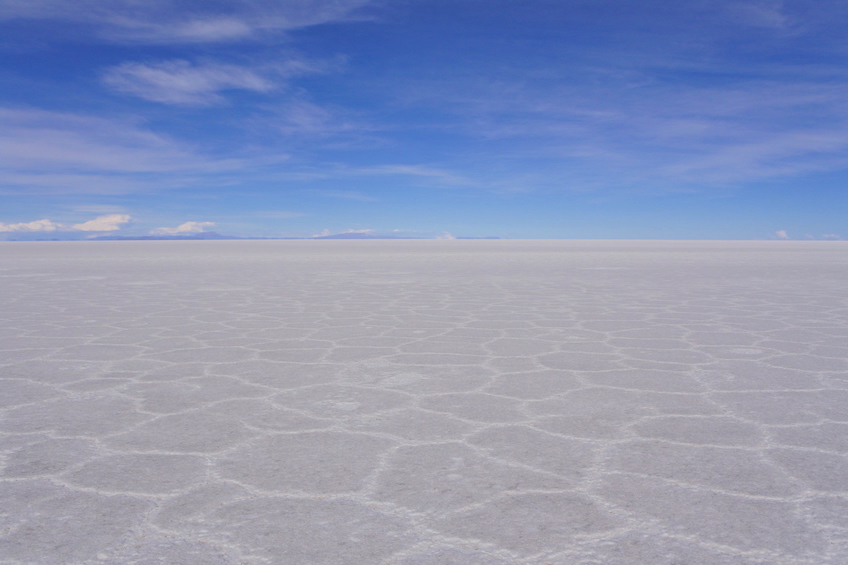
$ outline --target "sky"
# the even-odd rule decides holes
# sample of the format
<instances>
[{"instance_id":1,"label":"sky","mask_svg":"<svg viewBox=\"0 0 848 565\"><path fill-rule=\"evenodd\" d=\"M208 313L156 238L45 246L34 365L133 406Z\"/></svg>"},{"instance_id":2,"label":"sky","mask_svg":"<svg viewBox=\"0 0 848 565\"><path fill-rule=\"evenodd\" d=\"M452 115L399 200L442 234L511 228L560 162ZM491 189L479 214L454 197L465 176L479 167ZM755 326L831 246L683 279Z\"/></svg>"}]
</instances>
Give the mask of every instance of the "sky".
<instances>
[{"instance_id":1,"label":"sky","mask_svg":"<svg viewBox=\"0 0 848 565\"><path fill-rule=\"evenodd\" d=\"M0 0L0 239L88 239L105 236L191 235L210 231L240 237L304 237L346 233L429 238L474 237L600 239L848 239L848 7L843 0L104 0Z\"/></svg>"}]
</instances>

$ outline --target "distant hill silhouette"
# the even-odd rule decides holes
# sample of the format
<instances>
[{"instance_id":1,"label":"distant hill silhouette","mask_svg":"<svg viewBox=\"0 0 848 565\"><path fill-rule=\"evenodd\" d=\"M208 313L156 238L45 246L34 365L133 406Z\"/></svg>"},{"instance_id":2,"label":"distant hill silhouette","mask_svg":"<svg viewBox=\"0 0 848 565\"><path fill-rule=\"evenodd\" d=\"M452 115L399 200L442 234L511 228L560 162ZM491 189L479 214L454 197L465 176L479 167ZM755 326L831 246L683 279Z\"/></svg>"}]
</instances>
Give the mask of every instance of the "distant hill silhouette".
<instances>
[{"instance_id":1,"label":"distant hill silhouette","mask_svg":"<svg viewBox=\"0 0 848 565\"><path fill-rule=\"evenodd\" d=\"M367 233L361 233L356 232L352 233L346 233L334 234L323 236L317 236L311 239L421 239L419 238L385 235L379 235Z\"/></svg>"},{"instance_id":2,"label":"distant hill silhouette","mask_svg":"<svg viewBox=\"0 0 848 565\"><path fill-rule=\"evenodd\" d=\"M202 232L190 235L158 235L136 236L99 236L91 239L94 240L221 240L244 239L239 237L222 235L216 232Z\"/></svg>"}]
</instances>

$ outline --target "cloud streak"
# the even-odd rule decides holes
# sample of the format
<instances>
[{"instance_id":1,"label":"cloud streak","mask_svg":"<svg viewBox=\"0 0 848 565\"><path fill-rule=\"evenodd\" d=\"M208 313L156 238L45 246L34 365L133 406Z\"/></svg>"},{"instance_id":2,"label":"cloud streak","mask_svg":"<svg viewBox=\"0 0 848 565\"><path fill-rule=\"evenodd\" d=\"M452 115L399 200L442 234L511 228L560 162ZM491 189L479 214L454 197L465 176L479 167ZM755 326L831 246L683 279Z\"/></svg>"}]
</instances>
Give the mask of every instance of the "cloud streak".
<instances>
[{"instance_id":1,"label":"cloud streak","mask_svg":"<svg viewBox=\"0 0 848 565\"><path fill-rule=\"evenodd\" d=\"M481 83L458 86L431 85L432 100L417 103L450 109L461 125L462 132L490 156L482 161L512 165L538 161L537 172L555 180L557 165L569 174L559 182L566 187L646 185L667 187L685 185L707 187L785 177L843 168L848 164L848 82L827 84L812 77L776 82L744 79L725 86L674 85L646 77L644 84L614 88L537 87L530 81L503 84ZM403 168L382 167L385 172L403 173Z\"/></svg>"},{"instance_id":2,"label":"cloud streak","mask_svg":"<svg viewBox=\"0 0 848 565\"><path fill-rule=\"evenodd\" d=\"M219 176L284 160L284 155L246 158L226 157L218 158L202 154L196 147L144 128L139 120L103 118L87 115L28 109L0 108L0 185L5 185L7 192L18 190L34 193L75 193L118 194L189 185L211 175Z\"/></svg>"},{"instance_id":3,"label":"cloud streak","mask_svg":"<svg viewBox=\"0 0 848 565\"><path fill-rule=\"evenodd\" d=\"M236 165L236 160L214 162L200 157L185 145L170 138L142 128L137 122L50 111L0 108L0 155L5 163L18 170L108 171L118 173L156 173L210 169L221 170Z\"/></svg>"},{"instance_id":4,"label":"cloud streak","mask_svg":"<svg viewBox=\"0 0 848 565\"><path fill-rule=\"evenodd\" d=\"M114 90L139 97L149 101L171 104L204 106L222 103L225 99L218 93L222 91L239 89L265 93L273 89L274 85L271 81L250 69L234 65L218 63L208 63L196 65L184 60L173 60L149 64L128 62L107 70L103 77L103 82Z\"/></svg>"},{"instance_id":5,"label":"cloud streak","mask_svg":"<svg viewBox=\"0 0 848 565\"><path fill-rule=\"evenodd\" d=\"M285 57L281 56L270 62L253 65L240 65L211 60L193 62L183 59L177 59L154 62L127 62L105 69L101 77L102 83L113 91L130 95L150 101L168 104L194 106L209 106L223 103L226 99L220 94L225 91L249 91L268 94L282 89L285 85L282 81L299 75L327 72L337 67L339 61L327 60L310 60L291 56ZM325 112L318 107L301 102L293 106L304 106L313 114ZM295 112L295 117L305 112ZM313 115L308 121L317 120Z\"/></svg>"},{"instance_id":6,"label":"cloud streak","mask_svg":"<svg viewBox=\"0 0 848 565\"><path fill-rule=\"evenodd\" d=\"M358 191L336 190L309 190L308 193L317 195L322 197L365 202L375 202L380 200L378 198L364 194Z\"/></svg>"},{"instance_id":7,"label":"cloud streak","mask_svg":"<svg viewBox=\"0 0 848 565\"><path fill-rule=\"evenodd\" d=\"M461 176L442 169L416 165L382 165L375 167L363 168L356 171L358 174L391 175L414 177L432 180L442 185L474 186L479 184L478 182L466 177Z\"/></svg>"},{"instance_id":8,"label":"cloud streak","mask_svg":"<svg viewBox=\"0 0 848 565\"><path fill-rule=\"evenodd\" d=\"M113 43L142 43L151 44L224 42L257 38L264 33L287 31L329 22L349 20L355 10L368 4L370 0L233 0L226 2L192 2L188 4L175 0L148 0L141 2L129 0L27 0L23 1L8 1L0 4L0 19L30 19L53 20L91 24L96 30L100 38Z\"/></svg>"}]
</instances>

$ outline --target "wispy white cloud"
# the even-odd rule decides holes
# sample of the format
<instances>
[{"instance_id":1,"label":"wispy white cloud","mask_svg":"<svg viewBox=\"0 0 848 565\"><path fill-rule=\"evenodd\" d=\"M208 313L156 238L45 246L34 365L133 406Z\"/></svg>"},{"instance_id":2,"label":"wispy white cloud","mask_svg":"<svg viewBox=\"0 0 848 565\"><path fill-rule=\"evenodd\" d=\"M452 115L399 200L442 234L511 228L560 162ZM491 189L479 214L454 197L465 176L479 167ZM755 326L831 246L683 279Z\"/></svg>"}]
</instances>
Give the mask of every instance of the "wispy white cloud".
<instances>
[{"instance_id":1,"label":"wispy white cloud","mask_svg":"<svg viewBox=\"0 0 848 565\"><path fill-rule=\"evenodd\" d=\"M479 182L464 176L458 175L446 170L424 166L412 165L380 165L382 166L360 168L355 170L355 174L378 175L397 175L423 178L437 181L440 184L449 185L470 186L479 185Z\"/></svg>"},{"instance_id":2,"label":"wispy white cloud","mask_svg":"<svg viewBox=\"0 0 848 565\"><path fill-rule=\"evenodd\" d=\"M415 104L437 104L458 116L464 134L484 144L474 158L491 165L499 173L532 160L538 163L536 186L547 184L570 188L650 186L658 190L688 186L710 187L844 168L848 161L848 80L821 82L814 77L798 77L780 82L749 80L727 85L675 85L654 79L646 71L644 83L601 88L523 84L466 84L448 89L443 84L432 86L430 102L417 100ZM507 175L492 184L511 184Z\"/></svg>"},{"instance_id":3,"label":"wispy white cloud","mask_svg":"<svg viewBox=\"0 0 848 565\"><path fill-rule=\"evenodd\" d=\"M109 23L130 30L132 39L141 42L174 42L199 43L234 40L249 37L254 31L255 26L247 21L234 17L221 17L210 16L180 21L151 21L123 19L114 19ZM112 35L107 32L107 36Z\"/></svg>"},{"instance_id":4,"label":"wispy white cloud","mask_svg":"<svg viewBox=\"0 0 848 565\"><path fill-rule=\"evenodd\" d=\"M224 98L218 93L225 90L241 89L259 92L267 92L275 88L273 83L253 70L235 65L209 62L197 65L184 60L172 60L149 64L129 62L108 69L103 77L104 83L117 91L137 96L146 100L168 104L193 105L210 105L223 102Z\"/></svg>"},{"instance_id":5,"label":"wispy white cloud","mask_svg":"<svg viewBox=\"0 0 848 565\"><path fill-rule=\"evenodd\" d=\"M294 101L284 105L278 112L278 118L275 124L277 128L284 132L315 132L322 133L328 130L336 130L337 126L329 125L336 120L329 110L312 103L304 101Z\"/></svg>"},{"instance_id":6,"label":"wispy white cloud","mask_svg":"<svg viewBox=\"0 0 848 565\"><path fill-rule=\"evenodd\" d=\"M29 222L15 223L10 224L0 223L0 232L43 232L66 231L79 231L96 232L115 231L121 229L122 225L128 223L131 219L130 215L122 214L113 214L98 217L92 220L76 224L70 225L55 222L48 219L43 219Z\"/></svg>"},{"instance_id":7,"label":"wispy white cloud","mask_svg":"<svg viewBox=\"0 0 848 565\"><path fill-rule=\"evenodd\" d=\"M774 0L710 0L706 2L644 2L632 10L619 2L599 0L596 8L562 8L578 19L594 14L584 37L595 40L547 44L558 57L553 65L551 56L536 57L526 51L513 59L479 60L482 64L472 72L469 66L445 67L443 75L434 73L395 83L398 99L409 109L434 117L429 123L414 123L447 139L461 132L464 142L451 163L467 176L485 180L487 168L502 179L480 184L517 185L508 176L534 168L538 175L536 188L650 187L659 191L732 184L840 169L848 165L848 76L839 63L845 52L836 30L845 26L846 4L827 0L817 3ZM598 9L611 12L609 21L600 17Z\"/></svg>"},{"instance_id":8,"label":"wispy white cloud","mask_svg":"<svg viewBox=\"0 0 848 565\"><path fill-rule=\"evenodd\" d=\"M122 213L126 211L125 206L115 205L101 205L91 204L89 205L76 205L71 207L74 211L81 212L88 212L105 214L118 213Z\"/></svg>"},{"instance_id":9,"label":"wispy white cloud","mask_svg":"<svg viewBox=\"0 0 848 565\"><path fill-rule=\"evenodd\" d=\"M113 214L111 215L104 215L89 221L73 225L72 229L82 231L115 231L120 229L123 224L128 223L131 219L130 215L122 214Z\"/></svg>"},{"instance_id":10,"label":"wispy white cloud","mask_svg":"<svg viewBox=\"0 0 848 565\"><path fill-rule=\"evenodd\" d=\"M339 59L309 60L301 57L280 55L272 61L266 61L259 64L234 64L211 60L195 62L179 59L154 62L127 62L105 69L101 78L104 84L115 91L166 104L205 106L222 103L226 99L219 93L230 90L245 90L266 93L283 88L285 80L298 75L331 72L339 67ZM315 105L297 101L287 106L287 115L293 129L298 131L315 129L316 123L329 121L329 112Z\"/></svg>"},{"instance_id":11,"label":"wispy white cloud","mask_svg":"<svg viewBox=\"0 0 848 565\"><path fill-rule=\"evenodd\" d=\"M340 190L342 191L324 190L309 190L308 193L324 197L367 202L372 202L379 201L378 198L364 194L358 191L348 191Z\"/></svg>"},{"instance_id":12,"label":"wispy white cloud","mask_svg":"<svg viewBox=\"0 0 848 565\"><path fill-rule=\"evenodd\" d=\"M788 235L786 230L779 230L775 232L775 236L780 239L789 239L789 235Z\"/></svg>"},{"instance_id":13,"label":"wispy white cloud","mask_svg":"<svg viewBox=\"0 0 848 565\"><path fill-rule=\"evenodd\" d=\"M291 30L329 22L350 19L353 11L369 3L369 0L230 0L224 3L218 2L193 3L190 10L179 0L111 0L107 2L100 0L8 0L0 4L0 19L23 18L60 20L93 24L102 38L117 43L200 43L249 39L267 32Z\"/></svg>"},{"instance_id":14,"label":"wispy white cloud","mask_svg":"<svg viewBox=\"0 0 848 565\"><path fill-rule=\"evenodd\" d=\"M109 172L98 173L94 172L75 174L53 173L43 173L36 170L16 171L8 167L0 167L0 194L88 194L111 195L123 194L183 185L185 183L169 183L163 179L141 178L131 175L119 175Z\"/></svg>"},{"instance_id":15,"label":"wispy white cloud","mask_svg":"<svg viewBox=\"0 0 848 565\"><path fill-rule=\"evenodd\" d=\"M194 234L203 232L206 227L211 227L217 225L213 222L188 221L174 228L164 227L156 228L150 231L150 235L179 235Z\"/></svg>"},{"instance_id":16,"label":"wispy white cloud","mask_svg":"<svg viewBox=\"0 0 848 565\"><path fill-rule=\"evenodd\" d=\"M142 128L140 124L127 120L117 120L74 114L38 110L0 109L0 157L14 169L39 171L52 170L74 171L93 170L120 173L143 172L168 172L213 169L222 170L236 165L237 160L213 161L199 156L187 146L169 138Z\"/></svg>"},{"instance_id":17,"label":"wispy white cloud","mask_svg":"<svg viewBox=\"0 0 848 565\"><path fill-rule=\"evenodd\" d=\"M218 158L203 155L197 148L144 128L142 123L136 120L111 119L85 115L29 109L0 108L0 183L6 191L49 192L116 194L189 185L208 175L219 175L286 159L279 155L242 159L230 157Z\"/></svg>"},{"instance_id":18,"label":"wispy white cloud","mask_svg":"<svg viewBox=\"0 0 848 565\"><path fill-rule=\"evenodd\" d=\"M841 240L844 239L838 234L832 233L828 233L830 234L822 234L822 236L820 236L824 239Z\"/></svg>"},{"instance_id":19,"label":"wispy white cloud","mask_svg":"<svg viewBox=\"0 0 848 565\"><path fill-rule=\"evenodd\" d=\"M810 172L839 168L848 162L844 152L848 147L848 132L804 131L794 131L768 137L741 139L721 147L704 148L700 155L681 157L674 163L659 166L657 170L663 177L689 182L734 182L795 175Z\"/></svg>"},{"instance_id":20,"label":"wispy white cloud","mask_svg":"<svg viewBox=\"0 0 848 565\"><path fill-rule=\"evenodd\" d=\"M336 106L320 105L308 100L302 92L297 92L276 106L268 106L260 121L255 122L255 128L261 130L270 130L282 135L289 139L294 138L313 141L318 140L326 145L328 138L330 147L372 147L384 142L374 136L374 130L379 128L362 120L360 116L355 116L348 110ZM315 72L324 72L320 67ZM332 68L328 66L323 69Z\"/></svg>"},{"instance_id":21,"label":"wispy white cloud","mask_svg":"<svg viewBox=\"0 0 848 565\"><path fill-rule=\"evenodd\" d=\"M784 30L788 28L794 23L792 19L787 13L784 0L750 0L730 3L726 9L729 16L734 22L751 26L769 28L779 30Z\"/></svg>"},{"instance_id":22,"label":"wispy white cloud","mask_svg":"<svg viewBox=\"0 0 848 565\"><path fill-rule=\"evenodd\" d=\"M307 216L307 214L293 211L280 210L278 211L264 211L258 212L254 215L255 217L273 219L292 219Z\"/></svg>"}]
</instances>

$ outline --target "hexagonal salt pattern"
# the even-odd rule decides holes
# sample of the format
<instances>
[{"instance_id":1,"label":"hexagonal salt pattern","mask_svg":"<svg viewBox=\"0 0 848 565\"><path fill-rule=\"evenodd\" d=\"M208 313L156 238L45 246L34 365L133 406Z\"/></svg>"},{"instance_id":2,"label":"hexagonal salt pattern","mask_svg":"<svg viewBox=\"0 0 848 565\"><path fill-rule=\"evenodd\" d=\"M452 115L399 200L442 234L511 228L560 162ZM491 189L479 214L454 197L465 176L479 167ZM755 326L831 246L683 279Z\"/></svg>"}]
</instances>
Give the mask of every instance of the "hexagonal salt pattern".
<instances>
[{"instance_id":1,"label":"hexagonal salt pattern","mask_svg":"<svg viewBox=\"0 0 848 565\"><path fill-rule=\"evenodd\" d=\"M838 242L292 241L0 243L0 564L231 565L840 565L848 562L848 247Z\"/></svg>"}]
</instances>

